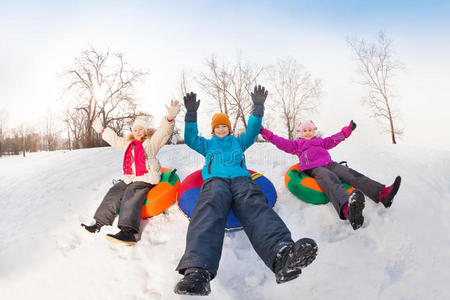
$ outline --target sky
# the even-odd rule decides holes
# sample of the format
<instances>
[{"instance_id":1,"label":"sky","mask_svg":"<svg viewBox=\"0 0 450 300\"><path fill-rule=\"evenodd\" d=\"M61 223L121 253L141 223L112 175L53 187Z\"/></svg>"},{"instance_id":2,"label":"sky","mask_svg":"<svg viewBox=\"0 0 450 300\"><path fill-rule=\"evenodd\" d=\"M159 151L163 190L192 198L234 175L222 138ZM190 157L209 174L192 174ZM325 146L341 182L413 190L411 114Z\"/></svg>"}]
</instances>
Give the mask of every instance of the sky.
<instances>
[{"instance_id":1,"label":"sky","mask_svg":"<svg viewBox=\"0 0 450 300\"><path fill-rule=\"evenodd\" d=\"M356 65L346 41L346 37L359 37L373 42L381 29L392 40L398 58L406 67L395 79L396 104L400 112L399 126L406 131L399 143L418 144L450 150L448 113L450 88L450 1L315 1L56 1L0 1L0 110L7 111L7 124L10 128L22 123L36 127L50 109L56 117L68 103L64 90L69 81L61 74L70 67L83 50L93 47L101 51L121 52L132 66L150 72L144 82L135 87L141 110L154 114L158 119L164 115L164 104L175 98L180 98L179 83L182 70L192 75L204 69L204 60L214 54L223 61L235 61L238 52L251 63L262 65L274 64L278 59L293 58L316 78L322 81L324 91L317 114L310 116L325 134L334 133L353 119L359 126L358 140L384 144L390 143L389 136L380 134L381 130L375 121L368 117L368 109L360 103L365 91L355 83L357 78ZM210 116L204 103L199 110L199 123L202 128L207 128ZM205 103L209 100L191 80L191 86Z\"/></svg>"}]
</instances>

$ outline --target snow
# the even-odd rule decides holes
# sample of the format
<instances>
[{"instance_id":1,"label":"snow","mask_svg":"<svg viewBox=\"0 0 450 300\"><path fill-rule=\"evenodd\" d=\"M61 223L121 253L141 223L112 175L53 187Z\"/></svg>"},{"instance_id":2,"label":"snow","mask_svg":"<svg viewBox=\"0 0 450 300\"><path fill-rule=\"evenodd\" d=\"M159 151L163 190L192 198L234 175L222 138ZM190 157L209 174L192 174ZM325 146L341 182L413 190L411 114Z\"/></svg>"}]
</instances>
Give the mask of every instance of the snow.
<instances>
[{"instance_id":1,"label":"snow","mask_svg":"<svg viewBox=\"0 0 450 300\"><path fill-rule=\"evenodd\" d=\"M106 233L117 233L117 225L104 227L99 234L89 234L80 227L80 222L91 222L96 208L111 185L111 180L120 177L122 154L109 147L102 148L28 154L25 158L18 156L0 158L1 179L0 184L0 299L259 299L450 299L448 281L450 277L450 152L404 145L379 146L375 145L359 145L349 140L332 150L332 157L337 161L346 160L351 167L384 184L391 184L397 174L402 176L402 186L391 208L387 209L366 199L365 224L355 232L346 221L339 220L331 204L316 206L302 202L289 193L284 185L284 172L297 161L294 156L283 153L270 144L256 144L246 151L247 164L249 168L264 174L273 182L278 192L278 200L275 209L290 229L294 240L304 237L314 238L319 247L319 254L316 260L306 268L298 279L279 285L275 284L275 277L255 253L243 231L226 234L218 276L211 282L212 294L207 297L180 296L173 293L174 286L181 276L174 270L184 251L188 221L174 204L167 212L142 222L140 241L133 247L112 244L105 239ZM163 166L177 169L181 180L202 166L204 159L185 145L172 145L163 147L158 156Z\"/></svg>"}]
</instances>

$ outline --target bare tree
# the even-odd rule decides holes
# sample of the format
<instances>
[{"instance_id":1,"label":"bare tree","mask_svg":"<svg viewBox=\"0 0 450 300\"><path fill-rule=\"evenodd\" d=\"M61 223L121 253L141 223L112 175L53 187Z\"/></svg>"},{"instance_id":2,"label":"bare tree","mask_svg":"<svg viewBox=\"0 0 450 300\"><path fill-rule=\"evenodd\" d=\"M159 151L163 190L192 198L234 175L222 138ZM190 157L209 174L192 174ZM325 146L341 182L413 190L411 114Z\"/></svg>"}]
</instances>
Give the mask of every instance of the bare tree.
<instances>
[{"instance_id":1,"label":"bare tree","mask_svg":"<svg viewBox=\"0 0 450 300\"><path fill-rule=\"evenodd\" d=\"M187 93L191 91L191 88L189 84L189 80L185 70L182 70L181 72L179 86L179 94L180 100L183 100L183 98ZM182 106L181 110L184 112L185 112L185 108L182 104Z\"/></svg>"},{"instance_id":2,"label":"bare tree","mask_svg":"<svg viewBox=\"0 0 450 300\"><path fill-rule=\"evenodd\" d=\"M71 133L71 129L70 122L71 124L70 117L70 113L69 109L67 109L64 116L63 121L66 125L67 135L67 147L69 150L70 151L72 150Z\"/></svg>"},{"instance_id":3,"label":"bare tree","mask_svg":"<svg viewBox=\"0 0 450 300\"><path fill-rule=\"evenodd\" d=\"M85 114L80 110L73 110L67 109L64 117L64 121L67 127L68 131L69 144L69 148L74 149L80 149L82 144L82 140L83 132L85 128L84 123Z\"/></svg>"},{"instance_id":4,"label":"bare tree","mask_svg":"<svg viewBox=\"0 0 450 300\"><path fill-rule=\"evenodd\" d=\"M228 114L229 113L228 109L229 103L227 92L230 77L228 68L223 62L222 66L219 66L216 58L213 54L210 58L205 60L208 70L199 74L197 81L201 88L213 99L214 99L219 110L222 113Z\"/></svg>"},{"instance_id":5,"label":"bare tree","mask_svg":"<svg viewBox=\"0 0 450 300\"><path fill-rule=\"evenodd\" d=\"M5 138L4 135L5 135L6 123L8 118L8 114L6 110L3 107L0 111L0 156L2 156L2 154L4 151L4 146L3 148Z\"/></svg>"},{"instance_id":6,"label":"bare tree","mask_svg":"<svg viewBox=\"0 0 450 300\"><path fill-rule=\"evenodd\" d=\"M24 158L26 155L26 128L24 124L22 124L24 123L20 124L16 130L17 132L16 137L18 138L17 142L18 142L19 149L19 153L21 151Z\"/></svg>"},{"instance_id":7,"label":"bare tree","mask_svg":"<svg viewBox=\"0 0 450 300\"><path fill-rule=\"evenodd\" d=\"M49 109L46 116L44 121L44 125L42 137L44 139L45 149L48 151L52 151L56 150L57 146L57 142L58 140L54 117L52 111Z\"/></svg>"},{"instance_id":8,"label":"bare tree","mask_svg":"<svg viewBox=\"0 0 450 300\"><path fill-rule=\"evenodd\" d=\"M387 38L383 32L379 32L376 43L368 43L363 39L353 39L347 38L347 43L353 51L356 60L358 64L358 71L361 78L360 84L367 87L367 96L363 99L363 103L367 105L370 109L372 117L376 119L386 120L389 124L389 131L393 144L396 144L396 137L401 135L403 131L394 126L394 121L398 116L393 106L395 96L393 92L393 86L392 81L396 71L403 69L403 65L395 58L392 46L392 40Z\"/></svg>"},{"instance_id":9,"label":"bare tree","mask_svg":"<svg viewBox=\"0 0 450 300\"><path fill-rule=\"evenodd\" d=\"M279 60L275 65L269 67L267 73L274 89L273 93L275 100L272 105L267 106L279 114L280 114L284 123L289 139L294 139L298 122L304 117L306 113L317 112L318 101L322 93L321 81L317 79L313 79L311 74L308 72L292 58L288 58L283 60Z\"/></svg>"},{"instance_id":10,"label":"bare tree","mask_svg":"<svg viewBox=\"0 0 450 300\"><path fill-rule=\"evenodd\" d=\"M73 110L82 112L83 116L83 129L78 131L81 135L81 147L91 147L99 141L93 141L93 131L91 127L94 119L100 116L104 127L110 126L118 130L122 130L127 123L122 120L133 120L136 116L136 103L134 95L134 84L142 79L148 73L136 70L126 63L121 53L117 54L111 55L109 51L103 53L91 48L92 49L82 51L81 55L75 59L75 65L64 73L70 80L68 90L74 91L78 100Z\"/></svg>"},{"instance_id":11,"label":"bare tree","mask_svg":"<svg viewBox=\"0 0 450 300\"><path fill-rule=\"evenodd\" d=\"M171 136L168 140L168 144L172 144L183 143L185 139L181 136L181 132L180 128L183 128L184 120L186 112L185 106L181 105L181 109L180 112L179 117L175 119L175 126ZM185 70L181 71L179 86L178 87L179 92L178 93L178 98L182 104L183 104L183 98L188 92L193 91L189 83L190 79L188 75Z\"/></svg>"},{"instance_id":12,"label":"bare tree","mask_svg":"<svg viewBox=\"0 0 450 300\"><path fill-rule=\"evenodd\" d=\"M215 100L215 106L222 113L228 114L233 125L233 130L238 132L237 126L246 131L247 125L246 116L253 105L250 98L250 94L265 68L247 62L243 62L241 55L239 54L235 63L223 63L220 67L214 55L206 60L207 72L200 73L197 81L201 88L211 97ZM238 125L240 122L241 126Z\"/></svg>"}]
</instances>

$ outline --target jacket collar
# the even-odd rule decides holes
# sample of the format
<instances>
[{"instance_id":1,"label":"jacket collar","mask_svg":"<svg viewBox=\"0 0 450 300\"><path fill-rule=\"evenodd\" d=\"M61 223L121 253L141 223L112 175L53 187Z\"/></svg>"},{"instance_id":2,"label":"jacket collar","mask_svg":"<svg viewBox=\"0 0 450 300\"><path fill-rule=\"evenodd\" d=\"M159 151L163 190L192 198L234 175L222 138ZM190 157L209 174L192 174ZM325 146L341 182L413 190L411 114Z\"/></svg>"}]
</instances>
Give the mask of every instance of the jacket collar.
<instances>
[{"instance_id":1,"label":"jacket collar","mask_svg":"<svg viewBox=\"0 0 450 300\"><path fill-rule=\"evenodd\" d=\"M232 139L232 135L229 135L222 138L220 138L215 135L211 138L211 139L215 141L220 141L218 142L226 141L230 141L228 140Z\"/></svg>"}]
</instances>

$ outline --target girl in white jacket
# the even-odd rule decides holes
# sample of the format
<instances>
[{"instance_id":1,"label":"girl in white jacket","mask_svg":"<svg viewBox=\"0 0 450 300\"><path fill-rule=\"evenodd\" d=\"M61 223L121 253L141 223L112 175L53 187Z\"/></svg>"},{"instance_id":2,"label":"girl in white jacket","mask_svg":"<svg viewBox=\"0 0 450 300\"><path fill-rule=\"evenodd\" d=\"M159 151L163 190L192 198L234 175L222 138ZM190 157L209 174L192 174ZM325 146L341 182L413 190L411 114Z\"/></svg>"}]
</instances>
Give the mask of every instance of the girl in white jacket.
<instances>
[{"instance_id":1,"label":"girl in white jacket","mask_svg":"<svg viewBox=\"0 0 450 300\"><path fill-rule=\"evenodd\" d=\"M170 106L166 106L168 112L166 117L162 120L157 130L149 128L148 122L144 119L138 117L134 122L132 128L132 132L128 138L120 137L110 128L103 128L102 124L98 118L93 123L93 127L95 131L102 135L102 138L113 147L125 153L123 163L123 169L124 173L121 180L110 189L99 206L94 216L96 223L92 226L81 224L83 228L92 233L100 231L101 227L105 225L112 225L119 208L120 212L118 223L120 230L116 235L108 234L107 238L112 241L131 245L136 244L135 233L138 233L140 224L142 207L148 191L160 182L161 174L161 168L158 160L156 156L158 152L166 143L173 131L175 121L174 120L180 110L180 105L178 101L172 100Z\"/></svg>"}]
</instances>

